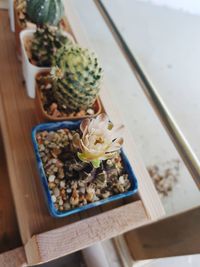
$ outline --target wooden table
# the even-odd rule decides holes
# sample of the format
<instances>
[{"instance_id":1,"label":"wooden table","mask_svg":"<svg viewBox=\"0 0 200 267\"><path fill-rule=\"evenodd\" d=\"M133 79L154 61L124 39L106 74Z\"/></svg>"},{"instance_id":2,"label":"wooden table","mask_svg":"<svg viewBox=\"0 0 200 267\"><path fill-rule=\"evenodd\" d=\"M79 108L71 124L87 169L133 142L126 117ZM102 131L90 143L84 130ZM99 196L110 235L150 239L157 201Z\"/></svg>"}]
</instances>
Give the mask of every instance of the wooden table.
<instances>
[{"instance_id":1,"label":"wooden table","mask_svg":"<svg viewBox=\"0 0 200 267\"><path fill-rule=\"evenodd\" d=\"M127 129L125 132L125 144L124 149L129 158L139 182L139 194L124 200L115 201L114 203L94 208L76 215L72 215L61 219L56 219L50 216L45 203L41 185L36 166L31 139L31 128L42 121L38 114L34 100L28 98L22 78L21 64L16 57L14 34L10 32L9 20L7 11L0 11L0 118L0 122L5 152L7 161L8 173L12 190L12 195L8 189L8 193L12 199L13 196L21 239L26 255L24 259L30 265L51 260L84 248L91 245L96 242L116 236L156 219L164 215L162 207L158 196L143 164L138 154L132 138ZM109 98L109 91L102 88L100 96L106 111L114 123L121 123L120 117L113 106ZM84 38L81 32L81 27L77 27L77 22L70 10L69 5L66 9L68 13L67 15L73 32L78 42L83 42ZM16 243L14 247L20 245L20 238L17 231L12 202L9 207L4 200L2 209L12 211L12 215L8 217L13 223L10 239L17 236ZM20 260L23 253L22 248L16 252L20 252ZM5 166L5 162L1 163Z\"/></svg>"}]
</instances>

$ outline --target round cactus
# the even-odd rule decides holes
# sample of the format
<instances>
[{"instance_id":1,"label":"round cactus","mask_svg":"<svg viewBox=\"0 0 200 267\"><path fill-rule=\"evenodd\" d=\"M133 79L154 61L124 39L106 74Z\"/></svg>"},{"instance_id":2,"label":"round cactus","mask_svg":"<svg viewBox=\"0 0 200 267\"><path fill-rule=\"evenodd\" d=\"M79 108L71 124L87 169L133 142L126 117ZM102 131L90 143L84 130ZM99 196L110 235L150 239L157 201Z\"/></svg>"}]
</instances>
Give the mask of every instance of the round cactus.
<instances>
[{"instance_id":1,"label":"round cactus","mask_svg":"<svg viewBox=\"0 0 200 267\"><path fill-rule=\"evenodd\" d=\"M55 27L50 27L46 25L42 27L37 27L37 29L35 33L34 32L34 37L31 44L31 54L32 58L31 59L37 66L48 67L52 66L52 60L58 49L60 49L63 45L70 44L71 42L68 37L64 35L60 29L56 29Z\"/></svg>"},{"instance_id":2,"label":"round cactus","mask_svg":"<svg viewBox=\"0 0 200 267\"><path fill-rule=\"evenodd\" d=\"M45 24L52 25L56 26L60 21L63 14L64 9L63 5L62 0L27 0L27 10L26 10L28 17L30 21L38 25L43 25Z\"/></svg>"},{"instance_id":3,"label":"round cactus","mask_svg":"<svg viewBox=\"0 0 200 267\"><path fill-rule=\"evenodd\" d=\"M58 104L62 108L68 108L74 111L82 109L84 110L92 106L99 92L102 74L102 69L99 64L97 57L94 53L87 49L82 48L77 45L72 45L67 47L63 47L57 52L53 63L53 67L51 71L52 75L55 80L54 85L54 96Z\"/></svg>"}]
</instances>

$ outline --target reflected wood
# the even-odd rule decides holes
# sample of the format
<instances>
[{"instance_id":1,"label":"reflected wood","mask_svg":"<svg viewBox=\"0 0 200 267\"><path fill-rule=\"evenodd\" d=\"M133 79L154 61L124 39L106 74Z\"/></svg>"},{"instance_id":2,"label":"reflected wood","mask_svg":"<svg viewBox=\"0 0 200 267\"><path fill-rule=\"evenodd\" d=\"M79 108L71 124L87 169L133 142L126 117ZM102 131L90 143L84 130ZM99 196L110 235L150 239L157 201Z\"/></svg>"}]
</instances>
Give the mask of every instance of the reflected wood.
<instances>
[{"instance_id":1,"label":"reflected wood","mask_svg":"<svg viewBox=\"0 0 200 267\"><path fill-rule=\"evenodd\" d=\"M124 235L133 258L137 260L166 257L185 255L194 254L200 254L200 229L199 225L200 219L200 206L182 213L169 217L139 228L133 231L128 232Z\"/></svg>"},{"instance_id":2,"label":"reflected wood","mask_svg":"<svg viewBox=\"0 0 200 267\"><path fill-rule=\"evenodd\" d=\"M1 253L8 250L13 249L21 245L21 240L18 228L17 222L13 200L8 174L5 156L2 140L1 131L0 133L0 253Z\"/></svg>"}]
</instances>

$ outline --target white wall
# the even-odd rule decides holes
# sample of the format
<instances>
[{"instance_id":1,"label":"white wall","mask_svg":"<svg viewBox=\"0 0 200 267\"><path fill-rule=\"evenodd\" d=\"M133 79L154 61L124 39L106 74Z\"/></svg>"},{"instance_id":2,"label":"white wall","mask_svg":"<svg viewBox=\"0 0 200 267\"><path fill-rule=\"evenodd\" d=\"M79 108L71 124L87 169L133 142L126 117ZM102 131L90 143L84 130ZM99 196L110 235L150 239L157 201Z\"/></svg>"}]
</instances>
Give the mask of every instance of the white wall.
<instances>
[{"instance_id":1,"label":"white wall","mask_svg":"<svg viewBox=\"0 0 200 267\"><path fill-rule=\"evenodd\" d=\"M191 13L192 14L200 14L200 1L198 0L141 0L139 1L149 2L155 4L155 5L164 6L175 9L180 10Z\"/></svg>"}]
</instances>

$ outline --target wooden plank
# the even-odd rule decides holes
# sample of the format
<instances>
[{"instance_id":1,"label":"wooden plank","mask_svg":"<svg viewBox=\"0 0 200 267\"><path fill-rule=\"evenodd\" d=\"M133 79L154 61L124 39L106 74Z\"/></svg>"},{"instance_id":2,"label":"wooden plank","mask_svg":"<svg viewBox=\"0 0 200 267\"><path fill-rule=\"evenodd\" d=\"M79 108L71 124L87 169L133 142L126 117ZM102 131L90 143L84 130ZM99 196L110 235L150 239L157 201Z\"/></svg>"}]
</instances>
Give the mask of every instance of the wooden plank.
<instances>
[{"instance_id":1,"label":"wooden plank","mask_svg":"<svg viewBox=\"0 0 200 267\"><path fill-rule=\"evenodd\" d=\"M13 249L20 246L21 244L21 239L19 233L16 216L14 207L12 194L10 186L4 151L3 146L1 135L1 131L0 134L0 253L4 252L5 251Z\"/></svg>"},{"instance_id":2,"label":"wooden plank","mask_svg":"<svg viewBox=\"0 0 200 267\"><path fill-rule=\"evenodd\" d=\"M4 253L0 254L0 266L3 267L22 267L26 266L26 259L24 249L23 247L20 247L13 250L8 251Z\"/></svg>"},{"instance_id":3,"label":"wooden plank","mask_svg":"<svg viewBox=\"0 0 200 267\"><path fill-rule=\"evenodd\" d=\"M128 130L128 124L125 129L124 138L125 142L124 149L133 167L139 183L139 190L140 196L149 215L152 219L156 219L161 217L165 215L165 213L159 197L157 193L150 177L145 167L143 162L140 157L135 144L133 138ZM64 1L66 17L67 17L74 35L76 38L77 42L85 47L94 48L90 42L85 29L82 22L73 5L73 0ZM109 90L114 90L114 84L113 88L106 88L106 86L108 77L104 77L104 84L100 92L100 96L105 110L111 119L115 124L123 124L119 109L113 105L111 98L109 95ZM119 49L119 54L121 53Z\"/></svg>"},{"instance_id":4,"label":"wooden plank","mask_svg":"<svg viewBox=\"0 0 200 267\"><path fill-rule=\"evenodd\" d=\"M39 262L45 262L50 260L73 252L87 247L94 243L113 237L117 235L135 228L142 224L147 223L149 220L146 214L141 201L136 201L138 202L131 203L103 213L81 221L76 222L68 226L63 227L33 236L31 240L29 241L25 247L25 250L28 250L27 257L29 263L33 264ZM28 253L32 250L35 253Z\"/></svg>"},{"instance_id":5,"label":"wooden plank","mask_svg":"<svg viewBox=\"0 0 200 267\"><path fill-rule=\"evenodd\" d=\"M200 229L199 225L200 219L200 206L184 212L158 221L129 232L125 234L125 236L128 246L133 258L138 260L165 257L193 254L200 254Z\"/></svg>"}]
</instances>

